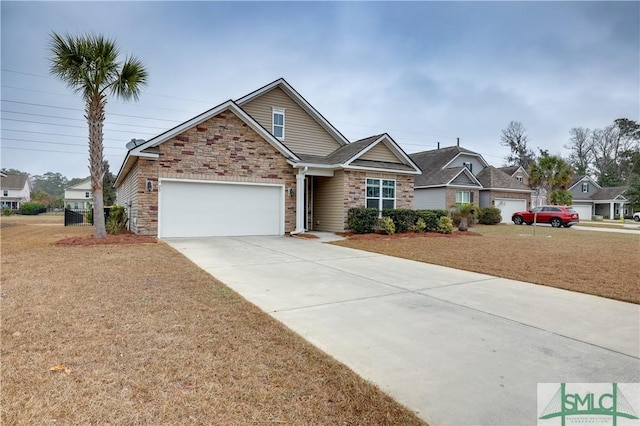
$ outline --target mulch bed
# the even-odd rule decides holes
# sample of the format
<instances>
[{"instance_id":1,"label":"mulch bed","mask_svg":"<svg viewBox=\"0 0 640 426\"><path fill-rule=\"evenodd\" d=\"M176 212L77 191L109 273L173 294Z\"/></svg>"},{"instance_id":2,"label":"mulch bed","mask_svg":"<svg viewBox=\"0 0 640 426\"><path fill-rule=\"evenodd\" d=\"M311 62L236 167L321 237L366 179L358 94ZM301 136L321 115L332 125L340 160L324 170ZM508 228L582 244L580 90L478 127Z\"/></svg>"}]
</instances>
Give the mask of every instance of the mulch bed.
<instances>
[{"instance_id":1,"label":"mulch bed","mask_svg":"<svg viewBox=\"0 0 640 426\"><path fill-rule=\"evenodd\" d=\"M454 238L477 237L482 237L482 234L470 231L455 231L450 234L445 234L434 232L423 232L421 233L408 231L406 232L397 233L390 235L377 233L363 234L357 234L350 232L336 233L339 235L345 237L350 240L390 240L405 239L428 238Z\"/></svg>"},{"instance_id":2,"label":"mulch bed","mask_svg":"<svg viewBox=\"0 0 640 426\"><path fill-rule=\"evenodd\" d=\"M56 242L55 245L66 246L85 246L108 245L137 244L150 243L156 243L157 241L156 237L138 235L131 233L121 233L123 234L113 235L107 234L106 238L97 238L92 235L88 236L80 236L63 239Z\"/></svg>"}]
</instances>

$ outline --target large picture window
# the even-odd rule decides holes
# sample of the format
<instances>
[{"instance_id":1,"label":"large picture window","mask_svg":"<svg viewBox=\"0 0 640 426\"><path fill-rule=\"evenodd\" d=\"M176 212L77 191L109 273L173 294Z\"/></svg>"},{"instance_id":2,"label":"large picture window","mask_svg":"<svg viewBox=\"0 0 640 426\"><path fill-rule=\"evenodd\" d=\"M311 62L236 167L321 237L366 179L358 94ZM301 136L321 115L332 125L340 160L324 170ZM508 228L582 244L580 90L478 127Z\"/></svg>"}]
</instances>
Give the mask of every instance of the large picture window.
<instances>
[{"instance_id":1,"label":"large picture window","mask_svg":"<svg viewBox=\"0 0 640 426\"><path fill-rule=\"evenodd\" d=\"M380 210L387 209L395 209L395 190L396 184L395 180L384 179L366 178L366 208L376 208Z\"/></svg>"}]
</instances>

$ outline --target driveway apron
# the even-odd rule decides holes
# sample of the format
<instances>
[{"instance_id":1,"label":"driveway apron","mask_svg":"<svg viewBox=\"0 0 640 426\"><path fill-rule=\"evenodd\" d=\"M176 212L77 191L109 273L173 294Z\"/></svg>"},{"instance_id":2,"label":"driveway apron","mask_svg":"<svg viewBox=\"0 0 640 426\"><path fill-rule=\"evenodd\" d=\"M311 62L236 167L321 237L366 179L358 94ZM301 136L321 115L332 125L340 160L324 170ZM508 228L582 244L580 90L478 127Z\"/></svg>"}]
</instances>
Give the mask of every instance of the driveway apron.
<instances>
[{"instance_id":1,"label":"driveway apron","mask_svg":"<svg viewBox=\"0 0 640 426\"><path fill-rule=\"evenodd\" d=\"M209 238L167 239L167 243L205 270L315 345L379 387L432 425L528 425L537 423L540 412L537 390L537 383L640 383L640 306L568 291L325 244L315 240L287 237L216 237Z\"/></svg>"}]
</instances>

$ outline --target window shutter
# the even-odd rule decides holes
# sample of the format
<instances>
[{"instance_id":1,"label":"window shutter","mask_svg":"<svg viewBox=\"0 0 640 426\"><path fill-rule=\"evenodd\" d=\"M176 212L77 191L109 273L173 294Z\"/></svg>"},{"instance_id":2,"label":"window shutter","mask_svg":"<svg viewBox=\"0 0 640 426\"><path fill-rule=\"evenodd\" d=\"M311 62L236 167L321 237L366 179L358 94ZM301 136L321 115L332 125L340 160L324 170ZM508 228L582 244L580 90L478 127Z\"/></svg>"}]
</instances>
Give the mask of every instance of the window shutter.
<instances>
[{"instance_id":1,"label":"window shutter","mask_svg":"<svg viewBox=\"0 0 640 426\"><path fill-rule=\"evenodd\" d=\"M470 191L470 203L473 203L474 201L474 192L472 191Z\"/></svg>"}]
</instances>

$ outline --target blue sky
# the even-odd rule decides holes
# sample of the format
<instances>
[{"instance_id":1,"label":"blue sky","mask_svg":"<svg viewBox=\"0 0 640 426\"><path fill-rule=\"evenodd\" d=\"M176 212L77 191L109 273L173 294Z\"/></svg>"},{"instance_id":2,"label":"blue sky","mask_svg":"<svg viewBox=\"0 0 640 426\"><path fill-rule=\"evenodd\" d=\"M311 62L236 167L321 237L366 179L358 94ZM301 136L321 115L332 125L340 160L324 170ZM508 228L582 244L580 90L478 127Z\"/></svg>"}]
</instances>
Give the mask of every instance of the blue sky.
<instances>
[{"instance_id":1,"label":"blue sky","mask_svg":"<svg viewBox=\"0 0 640 426\"><path fill-rule=\"evenodd\" d=\"M622 117L640 120L640 2L132 2L1 2L2 58L1 166L38 174L57 171L70 178L88 176L86 124L83 119L83 102L63 84L48 74L48 44L50 31L74 34L89 32L104 34L115 39L124 54L136 54L149 70L149 83L138 102L124 103L113 100L108 104L105 131L105 156L115 174L127 153L123 146L132 138L147 139L226 100L238 98L278 78L283 77L351 141L386 131L409 153L453 145L458 137L462 146L481 153L490 164L502 166L508 150L500 145L500 132L513 120L523 122L533 147L564 155L571 127L601 128Z\"/></svg>"}]
</instances>

